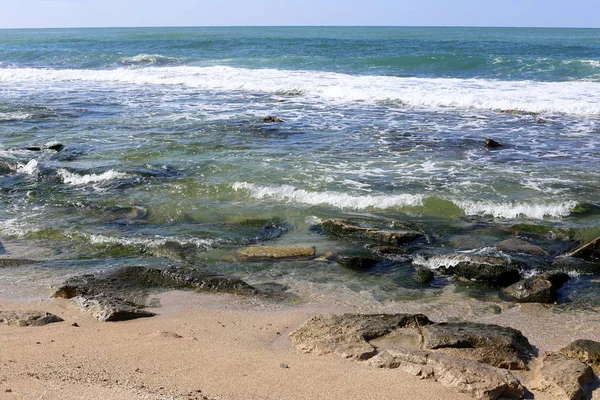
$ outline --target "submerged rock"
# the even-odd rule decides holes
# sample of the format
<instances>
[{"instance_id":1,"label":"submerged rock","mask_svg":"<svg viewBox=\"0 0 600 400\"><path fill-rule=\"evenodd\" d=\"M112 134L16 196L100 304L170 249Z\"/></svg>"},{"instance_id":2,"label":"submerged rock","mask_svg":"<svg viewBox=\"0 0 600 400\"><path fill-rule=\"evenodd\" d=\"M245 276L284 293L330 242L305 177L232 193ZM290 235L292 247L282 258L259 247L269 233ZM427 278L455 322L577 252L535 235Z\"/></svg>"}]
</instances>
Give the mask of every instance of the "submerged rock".
<instances>
[{"instance_id":1,"label":"submerged rock","mask_svg":"<svg viewBox=\"0 0 600 400\"><path fill-rule=\"evenodd\" d=\"M533 355L534 351L526 337L518 330L497 325L468 322L454 322L428 325L422 328L424 349L433 350L473 360L496 367L514 370L521 370L526 368L527 363Z\"/></svg>"},{"instance_id":2,"label":"submerged rock","mask_svg":"<svg viewBox=\"0 0 600 400\"><path fill-rule=\"evenodd\" d=\"M485 146L489 148L497 148L502 146L501 144L493 139L489 138L486 138L484 144L485 142Z\"/></svg>"},{"instance_id":3,"label":"submerged rock","mask_svg":"<svg viewBox=\"0 0 600 400\"><path fill-rule=\"evenodd\" d=\"M432 270L422 267L417 267L415 272L412 276L413 281L419 284L426 284L434 280L435 275Z\"/></svg>"},{"instance_id":4,"label":"submerged rock","mask_svg":"<svg viewBox=\"0 0 600 400\"><path fill-rule=\"evenodd\" d=\"M383 352L371 359L370 364L380 368L396 368L422 379L431 379L443 385L457 390L478 399L514 398L521 399L526 391L516 378L508 371L482 364L474 361L433 352L413 349L401 348L403 349L391 349Z\"/></svg>"},{"instance_id":5,"label":"submerged rock","mask_svg":"<svg viewBox=\"0 0 600 400\"><path fill-rule=\"evenodd\" d=\"M374 266L380 261L374 258L364 256L356 255L340 255L335 257L334 258L336 263L343 267L355 270L364 270Z\"/></svg>"},{"instance_id":6,"label":"submerged rock","mask_svg":"<svg viewBox=\"0 0 600 400\"><path fill-rule=\"evenodd\" d=\"M26 259L21 259L11 258L13 259L5 258L0 258L0 268L18 267L19 266L33 264L39 263L41 261Z\"/></svg>"},{"instance_id":7,"label":"submerged rock","mask_svg":"<svg viewBox=\"0 0 600 400\"><path fill-rule=\"evenodd\" d=\"M0 311L0 322L9 325L14 325L22 327L31 326L41 326L57 322L62 322L63 319L51 313L40 311Z\"/></svg>"},{"instance_id":8,"label":"submerged rock","mask_svg":"<svg viewBox=\"0 0 600 400\"><path fill-rule=\"evenodd\" d=\"M469 280L476 281L493 286L504 287L519 281L521 277L520 273L521 265L517 263L512 263L497 257L467 255L463 254L451 254L431 257L426 261L427 265L437 269L443 273L460 277Z\"/></svg>"},{"instance_id":9,"label":"submerged rock","mask_svg":"<svg viewBox=\"0 0 600 400\"><path fill-rule=\"evenodd\" d=\"M541 256L549 256L548 252L540 247L532 244L522 239L516 238L511 238L498 243L497 243L496 247L500 250L505 252L512 253L521 253L534 255Z\"/></svg>"},{"instance_id":10,"label":"submerged rock","mask_svg":"<svg viewBox=\"0 0 600 400\"><path fill-rule=\"evenodd\" d=\"M534 378L530 383L530 387L535 390L548 393L557 398L571 400L582 400L590 398L591 389L595 379L593 371L591 367L580 360L556 353L549 353L544 356L542 360L542 365L534 373Z\"/></svg>"},{"instance_id":11,"label":"submerged rock","mask_svg":"<svg viewBox=\"0 0 600 400\"><path fill-rule=\"evenodd\" d=\"M424 238L424 235L420 232L412 230L381 230L376 228L360 226L348 221L337 219L330 219L322 222L322 226L325 231L336 236L359 239L363 239L378 243L398 246L412 242L418 239Z\"/></svg>"},{"instance_id":12,"label":"submerged rock","mask_svg":"<svg viewBox=\"0 0 600 400\"><path fill-rule=\"evenodd\" d=\"M259 119L260 122L267 123L279 123L284 122L283 120L278 117L269 115Z\"/></svg>"},{"instance_id":13,"label":"submerged rock","mask_svg":"<svg viewBox=\"0 0 600 400\"><path fill-rule=\"evenodd\" d=\"M293 245L266 245L262 246L253 246L244 248L238 251L238 256L242 258L269 258L273 259L292 258L313 257L315 254L315 249L313 246Z\"/></svg>"},{"instance_id":14,"label":"submerged rock","mask_svg":"<svg viewBox=\"0 0 600 400\"><path fill-rule=\"evenodd\" d=\"M592 261L600 260L600 236L590 242L581 246L569 254L568 256L572 257L581 258L585 260Z\"/></svg>"}]
</instances>

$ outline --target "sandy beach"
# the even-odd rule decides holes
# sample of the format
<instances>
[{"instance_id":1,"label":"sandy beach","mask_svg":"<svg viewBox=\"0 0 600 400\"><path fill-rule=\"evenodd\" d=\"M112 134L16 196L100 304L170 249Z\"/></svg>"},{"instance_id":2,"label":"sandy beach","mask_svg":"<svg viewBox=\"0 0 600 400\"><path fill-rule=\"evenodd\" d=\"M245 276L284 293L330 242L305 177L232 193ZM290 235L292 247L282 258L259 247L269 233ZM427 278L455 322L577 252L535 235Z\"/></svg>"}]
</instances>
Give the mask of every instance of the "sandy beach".
<instances>
[{"instance_id":1,"label":"sandy beach","mask_svg":"<svg viewBox=\"0 0 600 400\"><path fill-rule=\"evenodd\" d=\"M339 312L356 310L323 304L283 305L259 299L227 294L201 294L190 292L173 291L160 294L161 307L153 310L159 314L155 317L115 323L99 321L78 309L66 300L54 299L20 303L0 301L0 310L43 310L60 316L65 321L40 327L23 327L0 325L0 398L13 399L323 399L466 399L470 397L431 381L420 380L397 370L376 369L360 362L347 360L335 355L319 356L301 353L291 344L288 334L309 318L324 311ZM600 316L590 313L584 321L581 314L566 313L562 316L539 304L513 308L492 318L487 316L482 322L505 324L521 329L540 351L553 350L568 343L574 338L599 339ZM418 305L407 303L404 309L411 312ZM536 394L536 399L552 398Z\"/></svg>"}]
</instances>

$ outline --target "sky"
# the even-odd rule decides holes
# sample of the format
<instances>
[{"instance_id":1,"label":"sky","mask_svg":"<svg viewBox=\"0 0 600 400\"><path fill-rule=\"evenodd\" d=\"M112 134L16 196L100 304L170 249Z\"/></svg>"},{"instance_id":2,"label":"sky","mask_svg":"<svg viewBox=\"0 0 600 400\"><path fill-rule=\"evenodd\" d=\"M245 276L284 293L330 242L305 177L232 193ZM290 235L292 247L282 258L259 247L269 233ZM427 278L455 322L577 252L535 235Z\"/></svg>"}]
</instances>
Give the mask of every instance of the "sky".
<instances>
[{"instance_id":1,"label":"sky","mask_svg":"<svg viewBox=\"0 0 600 400\"><path fill-rule=\"evenodd\" d=\"M96 27L153 26L305 26L371 25L390 26L494 26L555 27L600 27L600 0L369 0L0 0L0 28Z\"/></svg>"}]
</instances>

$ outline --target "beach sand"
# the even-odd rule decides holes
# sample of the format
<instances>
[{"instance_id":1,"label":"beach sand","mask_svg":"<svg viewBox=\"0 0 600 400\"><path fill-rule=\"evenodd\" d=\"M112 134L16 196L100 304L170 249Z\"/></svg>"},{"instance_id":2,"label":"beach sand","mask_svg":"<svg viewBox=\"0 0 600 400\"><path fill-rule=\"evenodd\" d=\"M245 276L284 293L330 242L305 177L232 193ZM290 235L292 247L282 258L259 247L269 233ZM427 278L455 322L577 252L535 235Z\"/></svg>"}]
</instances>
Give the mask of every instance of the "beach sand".
<instances>
[{"instance_id":1,"label":"beach sand","mask_svg":"<svg viewBox=\"0 0 600 400\"><path fill-rule=\"evenodd\" d=\"M396 370L375 369L364 363L344 359L337 355L319 356L301 353L292 346L288 334L312 316L325 311L353 311L320 304L283 305L264 300L227 294L200 294L191 292L171 291L159 296L162 306L153 310L159 314L154 317L122 322L100 322L65 300L55 299L24 302L0 301L0 310L42 310L56 314L66 321L39 327L20 327L0 325L0 399L21 399L444 399L461 400L469 397L431 381L425 381ZM581 327L550 329L547 325L559 322L560 316L544 317L545 307L529 306L523 309L516 307L485 322L509 324L523 330L540 350L552 349L567 343L574 337L597 339L600 323L599 319L589 320L584 332ZM71 326L75 321L80 327ZM535 396L540 399L551 397Z\"/></svg>"}]
</instances>

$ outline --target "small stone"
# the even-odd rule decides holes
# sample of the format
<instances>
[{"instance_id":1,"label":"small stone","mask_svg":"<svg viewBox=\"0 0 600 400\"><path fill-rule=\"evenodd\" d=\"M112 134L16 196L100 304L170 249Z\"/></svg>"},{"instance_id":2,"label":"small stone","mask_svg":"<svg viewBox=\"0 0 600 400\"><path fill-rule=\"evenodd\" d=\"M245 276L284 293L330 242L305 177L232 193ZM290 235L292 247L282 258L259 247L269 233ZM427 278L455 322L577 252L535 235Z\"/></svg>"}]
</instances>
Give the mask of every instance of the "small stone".
<instances>
[{"instance_id":1,"label":"small stone","mask_svg":"<svg viewBox=\"0 0 600 400\"><path fill-rule=\"evenodd\" d=\"M76 322L74 322L70 325L74 327L79 327L78 323Z\"/></svg>"},{"instance_id":2,"label":"small stone","mask_svg":"<svg viewBox=\"0 0 600 400\"><path fill-rule=\"evenodd\" d=\"M284 369L288 369L289 367L287 364L283 363L282 364L281 362L280 367Z\"/></svg>"}]
</instances>

